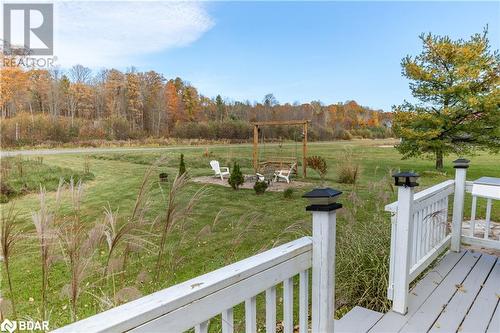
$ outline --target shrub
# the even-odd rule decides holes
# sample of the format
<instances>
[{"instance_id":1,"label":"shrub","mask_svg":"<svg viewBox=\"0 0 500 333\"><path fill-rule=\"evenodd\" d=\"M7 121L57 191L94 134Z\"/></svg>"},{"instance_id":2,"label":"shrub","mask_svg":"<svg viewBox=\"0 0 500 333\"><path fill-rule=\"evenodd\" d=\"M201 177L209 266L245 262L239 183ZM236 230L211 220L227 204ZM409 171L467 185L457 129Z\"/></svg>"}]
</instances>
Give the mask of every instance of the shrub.
<instances>
[{"instance_id":1,"label":"shrub","mask_svg":"<svg viewBox=\"0 0 500 333\"><path fill-rule=\"evenodd\" d=\"M326 161L323 157L319 156L312 156L307 158L307 166L311 168L318 173L321 179L324 179L328 170Z\"/></svg>"},{"instance_id":2,"label":"shrub","mask_svg":"<svg viewBox=\"0 0 500 333\"><path fill-rule=\"evenodd\" d=\"M240 185L241 186L244 182L244 178L239 165L237 162L234 162L233 169L230 176L228 180L228 182L231 186L233 189L238 190Z\"/></svg>"},{"instance_id":3,"label":"shrub","mask_svg":"<svg viewBox=\"0 0 500 333\"><path fill-rule=\"evenodd\" d=\"M360 168L358 163L354 161L353 157L351 152L346 152L340 157L340 162L337 169L338 175L338 182L348 184L355 184L359 176L360 172Z\"/></svg>"},{"instance_id":4,"label":"shrub","mask_svg":"<svg viewBox=\"0 0 500 333\"><path fill-rule=\"evenodd\" d=\"M333 139L350 140L352 139L352 136L349 131L345 130L346 129L338 128L340 129L335 129L333 132Z\"/></svg>"},{"instance_id":5,"label":"shrub","mask_svg":"<svg viewBox=\"0 0 500 333\"><path fill-rule=\"evenodd\" d=\"M292 199L294 194L294 189L292 188L286 188L283 193L283 197L287 199Z\"/></svg>"},{"instance_id":6,"label":"shrub","mask_svg":"<svg viewBox=\"0 0 500 333\"><path fill-rule=\"evenodd\" d=\"M382 312L390 310L390 302L386 297L388 282L388 276L390 248L390 227L387 223L387 218L382 211L374 210L371 201L362 200L356 204L347 201L340 218L348 223L338 223L336 251L337 251L336 274L336 298L337 316L342 308L351 308L356 305ZM370 223L355 223L361 219L367 219L366 212L370 212ZM351 223L347 218L347 214L353 215Z\"/></svg>"},{"instance_id":7,"label":"shrub","mask_svg":"<svg viewBox=\"0 0 500 333\"><path fill-rule=\"evenodd\" d=\"M110 117L107 121L107 125L108 129L110 132L110 137L120 140L125 140L129 138L129 128L130 128L128 120L126 118L118 116L112 116L114 117Z\"/></svg>"},{"instance_id":8,"label":"shrub","mask_svg":"<svg viewBox=\"0 0 500 333\"><path fill-rule=\"evenodd\" d=\"M265 192L268 187L268 185L266 181L261 181L257 180L253 188L254 188L255 192L257 195L261 195L261 194L265 193Z\"/></svg>"},{"instance_id":9,"label":"shrub","mask_svg":"<svg viewBox=\"0 0 500 333\"><path fill-rule=\"evenodd\" d=\"M2 195L9 196L7 197L15 195L16 193L15 189L7 183L2 180L1 182L0 180L0 194Z\"/></svg>"},{"instance_id":10,"label":"shrub","mask_svg":"<svg viewBox=\"0 0 500 333\"><path fill-rule=\"evenodd\" d=\"M182 175L186 173L186 168L184 160L184 156L181 152L180 158L179 169L179 175Z\"/></svg>"},{"instance_id":11,"label":"shrub","mask_svg":"<svg viewBox=\"0 0 500 333\"><path fill-rule=\"evenodd\" d=\"M344 163L339 166L338 177L338 182L340 183L351 184L355 184L357 180L359 171L359 165Z\"/></svg>"}]
</instances>

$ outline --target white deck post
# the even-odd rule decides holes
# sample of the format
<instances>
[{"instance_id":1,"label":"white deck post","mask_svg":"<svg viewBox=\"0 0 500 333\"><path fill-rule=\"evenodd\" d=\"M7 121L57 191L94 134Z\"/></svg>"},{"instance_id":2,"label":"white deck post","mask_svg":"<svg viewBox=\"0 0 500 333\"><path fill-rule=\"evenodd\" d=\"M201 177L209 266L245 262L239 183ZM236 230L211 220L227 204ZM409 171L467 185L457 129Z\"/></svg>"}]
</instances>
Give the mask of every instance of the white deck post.
<instances>
[{"instance_id":1,"label":"white deck post","mask_svg":"<svg viewBox=\"0 0 500 333\"><path fill-rule=\"evenodd\" d=\"M459 252L460 248L461 235L463 218L464 204L465 192L466 172L470 161L466 159L460 159L454 160L455 176L455 186L453 207L453 211L451 233L451 244L450 248L452 251Z\"/></svg>"},{"instance_id":2,"label":"white deck post","mask_svg":"<svg viewBox=\"0 0 500 333\"><path fill-rule=\"evenodd\" d=\"M409 279L411 253L412 248L413 212L414 187L418 185L415 181L419 175L413 173L406 172L393 175L395 179L395 184L398 188L397 214L396 227L395 249L394 253L395 257L394 274L393 299L392 310L401 314L406 314L408 309Z\"/></svg>"},{"instance_id":3,"label":"white deck post","mask_svg":"<svg viewBox=\"0 0 500 333\"><path fill-rule=\"evenodd\" d=\"M342 192L328 188L323 189L316 189L303 196L309 199L311 204L305 209L312 212L313 224L313 248L312 271L312 333L332 333L334 330L334 317L335 305L334 301L335 291L335 251L336 229L336 210L343 206L335 201L335 197L339 196Z\"/></svg>"}]
</instances>

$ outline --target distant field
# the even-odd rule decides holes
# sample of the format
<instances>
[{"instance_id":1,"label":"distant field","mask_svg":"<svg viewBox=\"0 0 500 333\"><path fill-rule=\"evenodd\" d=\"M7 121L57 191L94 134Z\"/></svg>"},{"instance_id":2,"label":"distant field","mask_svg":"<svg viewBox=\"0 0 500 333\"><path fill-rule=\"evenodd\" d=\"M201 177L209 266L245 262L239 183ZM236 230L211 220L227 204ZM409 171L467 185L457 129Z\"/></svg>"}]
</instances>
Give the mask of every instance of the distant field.
<instances>
[{"instance_id":1,"label":"distant field","mask_svg":"<svg viewBox=\"0 0 500 333\"><path fill-rule=\"evenodd\" d=\"M141 251L132 253L126 272L106 282L100 281L98 272L88 279L89 284L79 300L78 318L88 317L119 301L115 292L125 287L135 287L144 295L180 282L244 258L270 247L310 233L310 214L305 211L306 201L300 197L305 190L295 191L292 198L285 198L282 193L267 193L257 197L253 190L235 190L210 184L204 196L196 205L183 233L172 238L176 245L170 253L168 269L163 270L159 279L154 279L155 252ZM444 173L434 172L432 160L421 159L401 160L391 140L356 140L310 143L309 154L326 157L329 168L324 185L345 191L340 200L345 206L339 213L337 243L337 306L340 314L357 304L377 310L387 310L388 304L384 297L387 283L390 231L390 218L383 210L384 205L396 199L391 187L390 173L396 170L412 170L422 174L419 190L453 177L452 156L446 159ZM74 154L47 155L43 156L43 164L55 168L80 171L86 168L94 175L93 179L85 181L85 195L81 208L83 217L81 222L89 226L103 219L103 209L108 205L122 217L130 216L145 170L160 157L166 158L158 169L173 178L177 171L180 152L184 154L188 173L192 176L211 175L209 160L217 159L225 166L231 166L235 160L242 165L244 173L252 173L252 151L249 145L176 148L167 151L93 152ZM28 238L20 243L11 264L14 293L19 316L40 318L40 270L36 242ZM54 246L54 262L50 270L48 297L51 329L71 322L67 296L62 291L69 280L68 269L60 259L59 246ZM500 156L472 155L467 179L472 180L482 176L500 176ZM19 212L19 224L28 232L34 229L30 213L39 207L36 193L14 198L11 202ZM356 186L338 183L337 171L347 151L352 154L354 161L360 165L360 176ZM169 184L155 184L147 217L151 220L164 213ZM291 142L283 145L267 145L261 147L260 158L301 155L301 146ZM180 197L185 203L203 185L190 183ZM319 187L321 179L310 169L307 181ZM500 221L500 206L496 201L493 208L493 220ZM96 256L96 261L102 263L105 244ZM11 298L4 282L1 293L7 298ZM481 200L477 211L484 215L485 204ZM65 215L69 212L67 202L61 210ZM263 307L259 307L258 318L262 322ZM1 208L4 215L8 204L2 204ZM469 214L470 204L468 200L465 215ZM241 320L241 313L236 312L236 321ZM211 330L217 330L217 323L213 323ZM53 201L54 191L48 197ZM158 242L153 236L150 242ZM117 257L123 252L120 247Z\"/></svg>"}]
</instances>

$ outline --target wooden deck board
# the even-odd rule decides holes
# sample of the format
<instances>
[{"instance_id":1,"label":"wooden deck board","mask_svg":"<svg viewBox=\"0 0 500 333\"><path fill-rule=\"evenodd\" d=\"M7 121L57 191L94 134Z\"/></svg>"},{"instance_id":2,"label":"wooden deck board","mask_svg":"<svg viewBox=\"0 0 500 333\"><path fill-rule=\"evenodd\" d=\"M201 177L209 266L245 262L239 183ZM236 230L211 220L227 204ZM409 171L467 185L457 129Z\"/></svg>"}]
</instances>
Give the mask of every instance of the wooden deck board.
<instances>
[{"instance_id":1,"label":"wooden deck board","mask_svg":"<svg viewBox=\"0 0 500 333\"><path fill-rule=\"evenodd\" d=\"M335 332L340 333L363 333L368 331L383 315L382 313L367 309L362 307L356 306L344 316L340 320L336 321L334 326Z\"/></svg>"},{"instance_id":2,"label":"wooden deck board","mask_svg":"<svg viewBox=\"0 0 500 333\"><path fill-rule=\"evenodd\" d=\"M498 259L488 278L481 289L471 308L465 318L461 326L461 332L466 333L485 332L489 322L488 318L492 318L500 295L500 259ZM499 328L496 332L500 332ZM500 320L498 317L496 321Z\"/></svg>"},{"instance_id":3,"label":"wooden deck board","mask_svg":"<svg viewBox=\"0 0 500 333\"><path fill-rule=\"evenodd\" d=\"M406 323L409 317L416 313L416 312L425 301L432 293L439 284L455 266L465 254L467 251L462 251L458 253L452 252L445 255L437 264L433 269L428 272L418 284L411 290L409 298L409 307L407 315L404 316L391 311L385 314L370 331L371 332L383 333L388 332L398 332Z\"/></svg>"},{"instance_id":4,"label":"wooden deck board","mask_svg":"<svg viewBox=\"0 0 500 333\"><path fill-rule=\"evenodd\" d=\"M391 311L386 313L368 332L434 332L458 332L462 333L477 332L491 332L500 333L500 258L487 254L465 250L458 253L448 252L437 265L422 278L410 292L408 313L404 316Z\"/></svg>"},{"instance_id":5,"label":"wooden deck board","mask_svg":"<svg viewBox=\"0 0 500 333\"><path fill-rule=\"evenodd\" d=\"M431 333L446 332L456 332L459 328L464 318L476 299L481 289L481 287L486 281L497 259L496 257L486 254L482 254L479 260L472 270L461 285L457 286L456 291L452 298L448 303L439 316L430 330ZM491 318L491 315L489 315L482 318Z\"/></svg>"},{"instance_id":6,"label":"wooden deck board","mask_svg":"<svg viewBox=\"0 0 500 333\"><path fill-rule=\"evenodd\" d=\"M467 252L445 278L421 306L414 315L410 317L405 325L399 332L426 332L431 328L435 321L441 313L443 309L448 303L454 295L457 290L457 286L462 284L482 255L479 253L475 253Z\"/></svg>"},{"instance_id":7,"label":"wooden deck board","mask_svg":"<svg viewBox=\"0 0 500 333\"><path fill-rule=\"evenodd\" d=\"M487 333L496 333L500 332L500 303L499 305L497 301L497 304L495 312L489 324L489 326L487 330Z\"/></svg>"}]
</instances>

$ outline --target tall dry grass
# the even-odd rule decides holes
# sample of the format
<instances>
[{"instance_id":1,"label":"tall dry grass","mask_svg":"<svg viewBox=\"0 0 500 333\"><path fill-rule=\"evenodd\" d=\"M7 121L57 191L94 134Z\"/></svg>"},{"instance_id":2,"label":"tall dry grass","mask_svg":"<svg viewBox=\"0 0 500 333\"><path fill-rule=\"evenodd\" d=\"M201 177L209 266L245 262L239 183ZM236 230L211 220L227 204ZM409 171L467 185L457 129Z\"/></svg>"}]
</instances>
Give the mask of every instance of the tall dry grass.
<instances>
[{"instance_id":1,"label":"tall dry grass","mask_svg":"<svg viewBox=\"0 0 500 333\"><path fill-rule=\"evenodd\" d=\"M13 291L11 273L9 264L12 256L19 240L20 240L22 231L17 227L16 222L17 213L14 209L14 206L12 203L5 214L1 213L0 226L0 242L1 260L3 263L7 279L11 303L13 318L17 318L15 303L15 296Z\"/></svg>"},{"instance_id":2,"label":"tall dry grass","mask_svg":"<svg viewBox=\"0 0 500 333\"><path fill-rule=\"evenodd\" d=\"M35 226L36 233L36 237L38 241L38 248L40 255L41 277L41 316L42 320L46 320L47 316L47 301L48 279L49 267L51 258L50 257L57 235L57 230L54 224L55 216L54 211L58 211L62 191L63 183L62 180L59 184L56 194L56 207L53 211L49 208L46 197L46 189L41 186L39 196L39 210L35 212L32 212L32 220Z\"/></svg>"},{"instance_id":3,"label":"tall dry grass","mask_svg":"<svg viewBox=\"0 0 500 333\"><path fill-rule=\"evenodd\" d=\"M206 191L204 187L198 190L190 199L187 205L182 203L180 199L181 192L187 186L187 174L185 173L181 175L177 174L169 189L164 215L158 220L160 227L160 240L157 257L156 266L156 278L158 279L162 268L167 245L167 241L173 230L177 228L181 233L184 231L185 225L189 217L192 213L194 207Z\"/></svg>"},{"instance_id":4,"label":"tall dry grass","mask_svg":"<svg viewBox=\"0 0 500 333\"><path fill-rule=\"evenodd\" d=\"M160 157L147 169L143 176L134 204L130 217L121 225L120 232L116 232L118 242L124 241L126 244L123 255L123 269L125 272L130 253L132 248L142 247L148 245L154 247L155 244L146 240L152 235L146 227L150 223L150 230L154 223L147 222L146 215L150 208L152 200L152 189L155 183L153 179L159 166L164 164L166 160L166 157ZM122 232L122 236L118 235ZM108 248L111 249L108 243Z\"/></svg>"},{"instance_id":5,"label":"tall dry grass","mask_svg":"<svg viewBox=\"0 0 500 333\"><path fill-rule=\"evenodd\" d=\"M375 200L362 200L360 195L354 191L349 194L349 199L345 201L344 207L339 212L339 217L348 223L338 223L338 233L336 251L336 306L338 310L337 314L342 313L357 305L383 312L390 310L390 303L386 297L388 282L390 246L390 221L383 209L390 199L387 193L387 183L384 179L378 182L367 184ZM369 223L357 223L357 220L370 218ZM369 217L364 215L369 211Z\"/></svg>"},{"instance_id":6,"label":"tall dry grass","mask_svg":"<svg viewBox=\"0 0 500 333\"><path fill-rule=\"evenodd\" d=\"M360 165L355 159L352 150L348 149L345 149L340 158L337 167L337 179L339 183L350 184L356 184L360 176L361 171L360 169Z\"/></svg>"},{"instance_id":7,"label":"tall dry grass","mask_svg":"<svg viewBox=\"0 0 500 333\"><path fill-rule=\"evenodd\" d=\"M96 271L97 263L94 259L94 256L103 236L102 224L96 224L93 228L88 231L83 226L78 224L75 220L71 220L60 228L58 234L63 257L70 273L70 282L64 288L67 295L70 301L71 309L71 315L73 321L77 320L78 300L84 288L91 286L83 283Z\"/></svg>"},{"instance_id":8,"label":"tall dry grass","mask_svg":"<svg viewBox=\"0 0 500 333\"><path fill-rule=\"evenodd\" d=\"M95 253L101 243L104 233L104 227L102 223L97 223L89 231L81 221L81 204L85 190L82 181L75 183L72 178L69 185L69 193L71 200L72 208L72 212L59 227L57 232L61 250L64 260L70 272L70 282L66 289L70 302L72 320L77 320L78 300L83 288L88 287L88 285L85 286L83 282L94 272L97 264L94 258Z\"/></svg>"}]
</instances>

